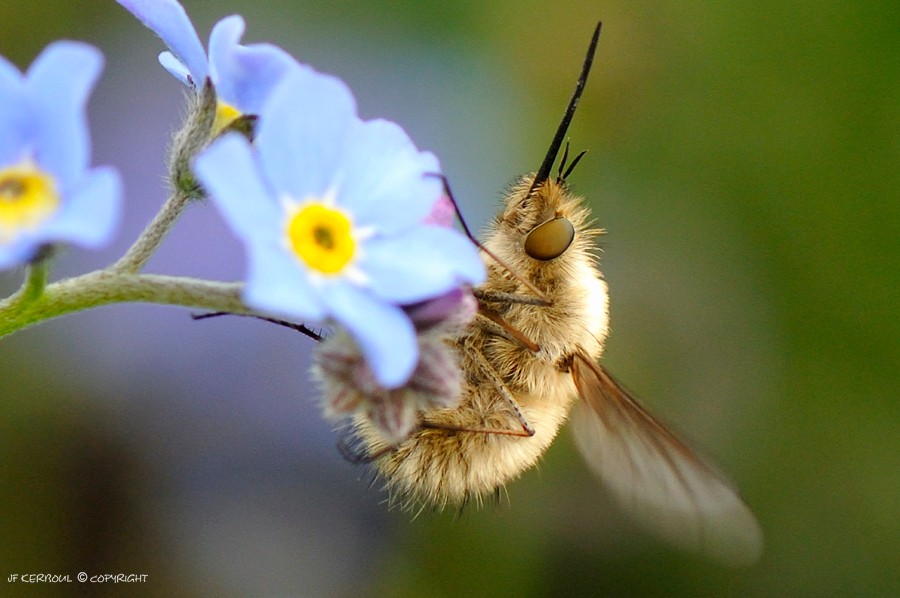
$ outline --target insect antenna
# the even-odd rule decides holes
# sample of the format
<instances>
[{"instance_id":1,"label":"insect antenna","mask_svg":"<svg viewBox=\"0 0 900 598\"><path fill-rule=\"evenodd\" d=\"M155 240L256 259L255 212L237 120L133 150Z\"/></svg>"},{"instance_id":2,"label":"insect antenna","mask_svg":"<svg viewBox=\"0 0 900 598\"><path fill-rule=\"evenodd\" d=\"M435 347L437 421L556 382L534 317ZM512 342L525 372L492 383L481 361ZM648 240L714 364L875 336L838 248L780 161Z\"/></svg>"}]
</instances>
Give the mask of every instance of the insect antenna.
<instances>
[{"instance_id":1,"label":"insect antenna","mask_svg":"<svg viewBox=\"0 0 900 598\"><path fill-rule=\"evenodd\" d=\"M569 140L567 140L564 148L563 155L560 161L557 172L557 182L564 180L563 171L565 167L568 157L570 146Z\"/></svg>"},{"instance_id":2,"label":"insect antenna","mask_svg":"<svg viewBox=\"0 0 900 598\"><path fill-rule=\"evenodd\" d=\"M238 316L251 317L281 326L301 333L318 342L324 341L325 337L321 332L317 332L305 325L268 317L251 314L236 313L232 312L219 311L199 314L191 314L191 318L196 321L223 316L233 315Z\"/></svg>"},{"instance_id":3,"label":"insect antenna","mask_svg":"<svg viewBox=\"0 0 900 598\"><path fill-rule=\"evenodd\" d=\"M575 89L562 119L542 164L538 170L526 197L547 180L564 138L586 84L596 50L602 23L598 23L596 27L583 64L581 73L577 81Z\"/></svg>"},{"instance_id":4,"label":"insect antenna","mask_svg":"<svg viewBox=\"0 0 900 598\"><path fill-rule=\"evenodd\" d=\"M559 178L558 176L557 182L562 182L566 180L584 155L588 152L586 149L580 152L573 160L572 162L565 171ZM562 168L560 166L560 171Z\"/></svg>"},{"instance_id":5,"label":"insect antenna","mask_svg":"<svg viewBox=\"0 0 900 598\"><path fill-rule=\"evenodd\" d=\"M568 168L566 168L570 147L569 141L567 140L563 151L563 155L558 166L556 182L561 183L565 181L574 169L583 156L587 153L586 149L577 154Z\"/></svg>"}]
</instances>

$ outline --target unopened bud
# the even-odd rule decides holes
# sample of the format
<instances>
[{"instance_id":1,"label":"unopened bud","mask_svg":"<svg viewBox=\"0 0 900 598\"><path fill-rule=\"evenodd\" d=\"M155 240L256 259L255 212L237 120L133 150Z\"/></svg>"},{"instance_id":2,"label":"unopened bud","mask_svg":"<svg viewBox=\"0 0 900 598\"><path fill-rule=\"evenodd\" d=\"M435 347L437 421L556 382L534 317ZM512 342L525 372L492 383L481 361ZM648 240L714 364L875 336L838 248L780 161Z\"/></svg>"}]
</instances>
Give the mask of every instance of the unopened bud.
<instances>
[{"instance_id":1,"label":"unopened bud","mask_svg":"<svg viewBox=\"0 0 900 598\"><path fill-rule=\"evenodd\" d=\"M333 420L355 415L357 421L376 432L386 446L396 446L415 430L424 411L454 407L460 399L462 373L460 368L456 338L474 315L476 302L470 291L460 290L407 308L407 313L416 325L419 354L418 362L406 385L393 389L387 389L379 385L361 350L350 335L341 329L317 345L314 355L313 375L319 382L323 392L323 409L326 417Z\"/></svg>"}]
</instances>

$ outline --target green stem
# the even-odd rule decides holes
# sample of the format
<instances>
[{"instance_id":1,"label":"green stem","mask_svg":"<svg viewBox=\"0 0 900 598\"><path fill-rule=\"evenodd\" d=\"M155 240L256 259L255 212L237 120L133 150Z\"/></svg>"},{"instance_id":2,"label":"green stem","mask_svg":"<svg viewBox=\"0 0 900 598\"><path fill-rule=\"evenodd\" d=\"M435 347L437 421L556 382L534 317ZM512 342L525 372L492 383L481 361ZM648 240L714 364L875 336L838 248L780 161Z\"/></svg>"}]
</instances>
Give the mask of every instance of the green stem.
<instances>
[{"instance_id":1,"label":"green stem","mask_svg":"<svg viewBox=\"0 0 900 598\"><path fill-rule=\"evenodd\" d=\"M21 293L0 302L0 338L39 322L71 313L103 305L126 302L141 302L181 306L238 313L250 313L240 298L242 284L215 282L184 277L128 273L107 269L60 281L45 287L43 292L29 301L23 301Z\"/></svg>"},{"instance_id":2,"label":"green stem","mask_svg":"<svg viewBox=\"0 0 900 598\"><path fill-rule=\"evenodd\" d=\"M36 260L28 264L26 273L26 277L21 288L9 297L1 302L4 305L9 305L11 309L16 309L20 306L36 300L43 292L46 286L49 276L49 259L45 257Z\"/></svg>"},{"instance_id":3,"label":"green stem","mask_svg":"<svg viewBox=\"0 0 900 598\"><path fill-rule=\"evenodd\" d=\"M141 270L156 251L192 199L191 195L180 191L175 191L167 200L160 211L148 225L128 251L114 264L109 268L113 271L135 273Z\"/></svg>"},{"instance_id":4,"label":"green stem","mask_svg":"<svg viewBox=\"0 0 900 598\"><path fill-rule=\"evenodd\" d=\"M29 264L25 282L18 294L17 300L23 303L34 301L41 295L46 287L49 276L49 260L43 259Z\"/></svg>"}]
</instances>

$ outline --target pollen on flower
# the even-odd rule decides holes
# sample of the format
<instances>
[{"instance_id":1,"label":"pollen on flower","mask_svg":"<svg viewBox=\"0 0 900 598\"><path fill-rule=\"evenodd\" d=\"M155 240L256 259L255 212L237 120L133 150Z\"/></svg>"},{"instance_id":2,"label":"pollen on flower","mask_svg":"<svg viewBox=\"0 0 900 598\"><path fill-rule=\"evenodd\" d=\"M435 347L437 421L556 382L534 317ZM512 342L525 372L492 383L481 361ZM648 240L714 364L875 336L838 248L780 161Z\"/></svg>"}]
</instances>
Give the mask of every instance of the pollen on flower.
<instances>
[{"instance_id":1,"label":"pollen on flower","mask_svg":"<svg viewBox=\"0 0 900 598\"><path fill-rule=\"evenodd\" d=\"M222 131L235 120L243 115L241 111L229 104L220 100L217 105L215 118L211 134L216 135Z\"/></svg>"},{"instance_id":2,"label":"pollen on flower","mask_svg":"<svg viewBox=\"0 0 900 598\"><path fill-rule=\"evenodd\" d=\"M14 166L0 169L0 242L8 242L15 238L21 231L35 228L56 212L60 202L54 179L48 174L41 171L28 161Z\"/></svg>"},{"instance_id":3,"label":"pollen on flower","mask_svg":"<svg viewBox=\"0 0 900 598\"><path fill-rule=\"evenodd\" d=\"M291 249L309 268L323 274L330 275L339 274L353 259L356 249L356 243L352 234L352 225L348 216L340 210L317 203L308 203L289 216L286 232Z\"/></svg>"}]
</instances>

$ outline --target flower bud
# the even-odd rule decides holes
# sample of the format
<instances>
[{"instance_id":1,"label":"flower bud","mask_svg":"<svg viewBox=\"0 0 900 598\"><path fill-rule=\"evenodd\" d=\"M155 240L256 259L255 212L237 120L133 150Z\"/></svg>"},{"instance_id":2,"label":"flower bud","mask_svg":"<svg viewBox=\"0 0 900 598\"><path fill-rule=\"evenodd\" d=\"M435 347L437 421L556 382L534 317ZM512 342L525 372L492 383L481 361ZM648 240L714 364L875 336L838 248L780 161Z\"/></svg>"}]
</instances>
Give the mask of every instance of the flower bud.
<instances>
[{"instance_id":1,"label":"flower bud","mask_svg":"<svg viewBox=\"0 0 900 598\"><path fill-rule=\"evenodd\" d=\"M340 328L316 347L312 372L322 389L324 414L332 421L355 414L357 424L373 430L388 447L397 445L417 428L420 413L433 409L452 408L460 399L461 373L455 339L475 314L477 303L469 290L457 289L437 298L404 308L417 330L418 362L411 376L404 386L392 389L385 388L379 384L357 344L349 334Z\"/></svg>"}]
</instances>

